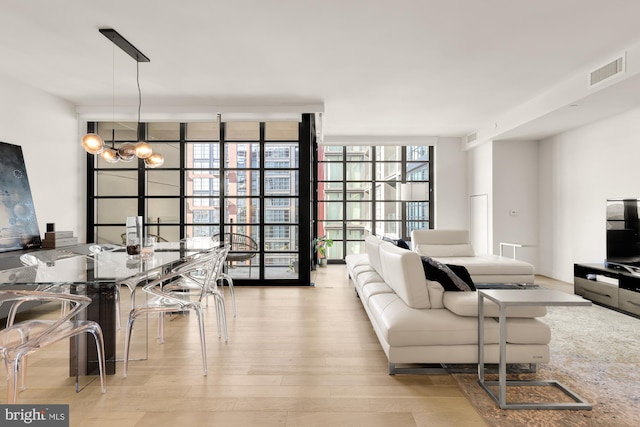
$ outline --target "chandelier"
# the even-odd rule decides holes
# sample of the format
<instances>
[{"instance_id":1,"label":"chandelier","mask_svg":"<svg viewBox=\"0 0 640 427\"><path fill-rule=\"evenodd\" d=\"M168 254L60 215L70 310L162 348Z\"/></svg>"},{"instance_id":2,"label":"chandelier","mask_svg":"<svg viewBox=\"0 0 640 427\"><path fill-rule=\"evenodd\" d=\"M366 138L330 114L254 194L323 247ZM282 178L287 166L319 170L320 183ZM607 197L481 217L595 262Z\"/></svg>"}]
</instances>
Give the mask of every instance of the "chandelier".
<instances>
[{"instance_id":1,"label":"chandelier","mask_svg":"<svg viewBox=\"0 0 640 427\"><path fill-rule=\"evenodd\" d=\"M164 162L164 157L159 153L154 153L150 145L145 141L141 141L140 129L141 123L140 124L141 101L142 99L139 78L139 62L150 62L150 59L143 54L116 31L112 29L98 29L101 33L119 47L126 53L136 60L136 80L138 91L137 132L137 143L125 143L116 148L115 143L115 134L112 129L112 137L111 146L107 147L102 137L96 133L88 133L82 138L81 145L89 154L96 155L100 155L102 159L109 163L116 163L120 161L127 162L133 161L136 158L143 159L146 166L152 168L161 166Z\"/></svg>"}]
</instances>

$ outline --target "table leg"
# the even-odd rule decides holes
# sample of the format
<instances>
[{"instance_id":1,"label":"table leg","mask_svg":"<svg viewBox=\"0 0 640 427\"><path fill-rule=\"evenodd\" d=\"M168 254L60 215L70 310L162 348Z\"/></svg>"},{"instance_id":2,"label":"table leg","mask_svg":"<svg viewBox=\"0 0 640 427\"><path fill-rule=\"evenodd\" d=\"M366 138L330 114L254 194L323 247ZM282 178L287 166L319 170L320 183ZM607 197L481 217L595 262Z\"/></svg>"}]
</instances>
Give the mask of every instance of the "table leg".
<instances>
[{"instance_id":1,"label":"table leg","mask_svg":"<svg viewBox=\"0 0 640 427\"><path fill-rule=\"evenodd\" d=\"M501 408L505 410L506 404L506 386L507 388L506 379L506 335L507 335L505 306L501 305L499 307L499 403Z\"/></svg>"},{"instance_id":2,"label":"table leg","mask_svg":"<svg viewBox=\"0 0 640 427\"><path fill-rule=\"evenodd\" d=\"M478 379L481 385L484 384L485 375L484 368L484 298L482 294L478 293L478 356Z\"/></svg>"},{"instance_id":3,"label":"table leg","mask_svg":"<svg viewBox=\"0 0 640 427\"><path fill-rule=\"evenodd\" d=\"M92 299L86 311L86 319L96 321L102 328L105 350L105 374L112 375L116 373L116 336L115 299L115 283L96 283L92 284L82 285L84 289L77 289L78 293L82 293ZM81 336L70 340L70 376L85 375L98 375L99 371L95 342L92 337Z\"/></svg>"}]
</instances>

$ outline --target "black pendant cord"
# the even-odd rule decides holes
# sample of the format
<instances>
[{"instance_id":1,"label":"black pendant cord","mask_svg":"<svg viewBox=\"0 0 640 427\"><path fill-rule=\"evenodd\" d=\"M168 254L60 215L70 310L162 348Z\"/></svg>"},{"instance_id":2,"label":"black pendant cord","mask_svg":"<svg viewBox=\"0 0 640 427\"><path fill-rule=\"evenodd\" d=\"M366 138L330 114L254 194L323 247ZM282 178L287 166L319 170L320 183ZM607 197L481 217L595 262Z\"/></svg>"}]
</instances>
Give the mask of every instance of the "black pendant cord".
<instances>
[{"instance_id":1,"label":"black pendant cord","mask_svg":"<svg viewBox=\"0 0 640 427\"><path fill-rule=\"evenodd\" d=\"M115 88L116 83L115 74L115 44L113 44L112 49L112 121L111 125L112 129L111 149L115 150L115 93L116 89Z\"/></svg>"},{"instance_id":2,"label":"black pendant cord","mask_svg":"<svg viewBox=\"0 0 640 427\"><path fill-rule=\"evenodd\" d=\"M137 141L140 141L140 131L141 103L141 91L139 77L139 63L140 62L136 61L136 80L138 92L138 103L137 124Z\"/></svg>"}]
</instances>

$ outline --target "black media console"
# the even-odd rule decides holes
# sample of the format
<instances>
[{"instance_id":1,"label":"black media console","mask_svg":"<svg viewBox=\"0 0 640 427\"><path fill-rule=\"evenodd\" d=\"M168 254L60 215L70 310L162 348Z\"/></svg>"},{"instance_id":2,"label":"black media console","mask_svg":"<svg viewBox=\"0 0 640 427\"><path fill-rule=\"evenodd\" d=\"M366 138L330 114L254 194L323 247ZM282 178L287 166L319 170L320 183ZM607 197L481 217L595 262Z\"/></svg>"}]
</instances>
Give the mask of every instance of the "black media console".
<instances>
[{"instance_id":1,"label":"black media console","mask_svg":"<svg viewBox=\"0 0 640 427\"><path fill-rule=\"evenodd\" d=\"M604 264L574 264L574 292L593 302L636 317L640 317L640 273L622 269L605 267Z\"/></svg>"}]
</instances>

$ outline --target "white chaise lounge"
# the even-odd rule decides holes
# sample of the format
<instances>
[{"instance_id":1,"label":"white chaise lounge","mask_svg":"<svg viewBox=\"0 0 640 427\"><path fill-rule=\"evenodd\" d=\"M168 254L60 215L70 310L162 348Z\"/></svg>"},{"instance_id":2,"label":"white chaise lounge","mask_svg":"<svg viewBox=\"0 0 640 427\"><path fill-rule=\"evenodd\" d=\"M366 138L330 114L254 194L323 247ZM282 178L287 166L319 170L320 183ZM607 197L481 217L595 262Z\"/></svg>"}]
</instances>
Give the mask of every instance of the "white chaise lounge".
<instances>
[{"instance_id":1,"label":"white chaise lounge","mask_svg":"<svg viewBox=\"0 0 640 427\"><path fill-rule=\"evenodd\" d=\"M412 250L423 256L429 256L445 264L463 265L467 270L474 282L478 284L487 283L502 283L533 284L535 276L533 265L527 262L503 256L490 254L475 254L469 238L468 230L452 229L434 229L432 230L414 230L411 235L412 241Z\"/></svg>"}]
</instances>

